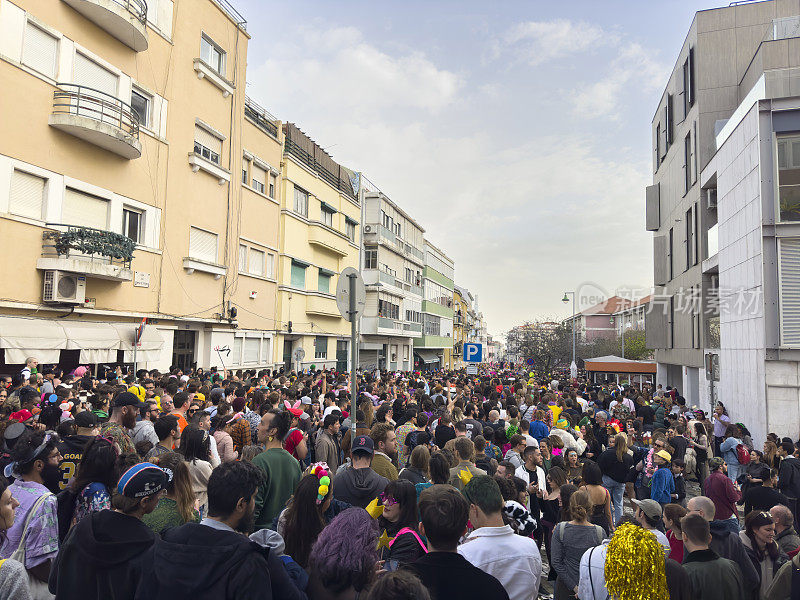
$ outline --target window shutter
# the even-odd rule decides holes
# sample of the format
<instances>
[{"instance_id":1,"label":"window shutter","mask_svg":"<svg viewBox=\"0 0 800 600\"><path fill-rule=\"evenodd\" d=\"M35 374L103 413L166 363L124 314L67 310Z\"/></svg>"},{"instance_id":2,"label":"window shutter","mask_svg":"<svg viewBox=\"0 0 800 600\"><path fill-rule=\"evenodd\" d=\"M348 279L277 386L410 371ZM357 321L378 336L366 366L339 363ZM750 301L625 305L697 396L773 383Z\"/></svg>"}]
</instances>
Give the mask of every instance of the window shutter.
<instances>
[{"instance_id":1,"label":"window shutter","mask_svg":"<svg viewBox=\"0 0 800 600\"><path fill-rule=\"evenodd\" d=\"M291 283L292 287L303 289L305 288L305 268L298 263L292 261L291 268Z\"/></svg>"},{"instance_id":2,"label":"window shutter","mask_svg":"<svg viewBox=\"0 0 800 600\"><path fill-rule=\"evenodd\" d=\"M270 357L269 359L270 351L270 339L265 338L262 340L261 351L261 362L266 363L270 362Z\"/></svg>"},{"instance_id":3,"label":"window shutter","mask_svg":"<svg viewBox=\"0 0 800 600\"><path fill-rule=\"evenodd\" d=\"M76 84L83 85L116 97L118 92L117 90L118 80L117 75L106 69L90 59L79 53L76 53L74 67L74 80Z\"/></svg>"},{"instance_id":4,"label":"window shutter","mask_svg":"<svg viewBox=\"0 0 800 600\"><path fill-rule=\"evenodd\" d=\"M108 227L108 201L67 187L62 208L62 223L72 225L89 227L106 231Z\"/></svg>"},{"instance_id":5,"label":"window shutter","mask_svg":"<svg viewBox=\"0 0 800 600\"><path fill-rule=\"evenodd\" d=\"M250 254L249 273L260 276L264 276L265 260L265 254L263 251L252 248L250 250Z\"/></svg>"},{"instance_id":6,"label":"window shutter","mask_svg":"<svg viewBox=\"0 0 800 600\"><path fill-rule=\"evenodd\" d=\"M247 268L247 251L248 249L246 245L240 244L239 247L239 268L238 266L240 272L246 272Z\"/></svg>"},{"instance_id":7,"label":"window shutter","mask_svg":"<svg viewBox=\"0 0 800 600\"><path fill-rule=\"evenodd\" d=\"M212 263L217 263L217 235L194 227L190 227L189 257Z\"/></svg>"},{"instance_id":8,"label":"window shutter","mask_svg":"<svg viewBox=\"0 0 800 600\"><path fill-rule=\"evenodd\" d=\"M253 164L252 176L253 180L259 182L264 187L266 183L266 171L257 165Z\"/></svg>"},{"instance_id":9,"label":"window shutter","mask_svg":"<svg viewBox=\"0 0 800 600\"><path fill-rule=\"evenodd\" d=\"M243 338L239 337L235 337L233 345L233 353L232 364L237 365L242 365L242 354Z\"/></svg>"},{"instance_id":10,"label":"window shutter","mask_svg":"<svg viewBox=\"0 0 800 600\"><path fill-rule=\"evenodd\" d=\"M800 346L800 238L780 238L779 243L779 254L780 274L779 291L781 339L781 344L787 346Z\"/></svg>"},{"instance_id":11,"label":"window shutter","mask_svg":"<svg viewBox=\"0 0 800 600\"><path fill-rule=\"evenodd\" d=\"M271 253L267 254L267 259L266 276L271 278L275 278L275 255Z\"/></svg>"},{"instance_id":12,"label":"window shutter","mask_svg":"<svg viewBox=\"0 0 800 600\"><path fill-rule=\"evenodd\" d=\"M56 78L58 46L58 39L46 32L42 29L28 22L25 28L22 55L22 62L26 65L37 71L54 79Z\"/></svg>"},{"instance_id":13,"label":"window shutter","mask_svg":"<svg viewBox=\"0 0 800 600\"><path fill-rule=\"evenodd\" d=\"M315 339L315 352L319 354L327 354L328 337L318 336Z\"/></svg>"},{"instance_id":14,"label":"window shutter","mask_svg":"<svg viewBox=\"0 0 800 600\"><path fill-rule=\"evenodd\" d=\"M215 152L221 156L222 152L222 141L220 139L204 128L196 125L195 130L195 140L207 148Z\"/></svg>"},{"instance_id":15,"label":"window shutter","mask_svg":"<svg viewBox=\"0 0 800 600\"><path fill-rule=\"evenodd\" d=\"M42 219L45 179L15 169L12 176L11 187L10 205L9 209L11 213L17 215L35 219Z\"/></svg>"},{"instance_id":16,"label":"window shutter","mask_svg":"<svg viewBox=\"0 0 800 600\"><path fill-rule=\"evenodd\" d=\"M248 338L250 337L244 339L244 356L243 363L255 363L259 362L260 350L260 338Z\"/></svg>"}]
</instances>

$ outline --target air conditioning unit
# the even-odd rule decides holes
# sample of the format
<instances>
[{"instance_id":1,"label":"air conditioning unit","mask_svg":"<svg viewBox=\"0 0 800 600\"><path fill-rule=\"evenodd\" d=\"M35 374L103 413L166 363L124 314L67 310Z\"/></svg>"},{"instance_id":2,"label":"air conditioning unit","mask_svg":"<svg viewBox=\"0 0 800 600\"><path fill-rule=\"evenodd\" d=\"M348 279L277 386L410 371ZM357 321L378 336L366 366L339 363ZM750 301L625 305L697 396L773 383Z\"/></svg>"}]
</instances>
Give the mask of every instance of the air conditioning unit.
<instances>
[{"instance_id":1,"label":"air conditioning unit","mask_svg":"<svg viewBox=\"0 0 800 600\"><path fill-rule=\"evenodd\" d=\"M364 231L364 233L372 233L373 231L373 226L371 225L364 225L363 229Z\"/></svg>"},{"instance_id":2,"label":"air conditioning unit","mask_svg":"<svg viewBox=\"0 0 800 600\"><path fill-rule=\"evenodd\" d=\"M82 304L85 302L86 280L85 276L65 272L56 270L46 270L44 273L43 296L43 302L50 303Z\"/></svg>"},{"instance_id":3,"label":"air conditioning unit","mask_svg":"<svg viewBox=\"0 0 800 600\"><path fill-rule=\"evenodd\" d=\"M717 188L711 188L706 191L707 201L707 209L717 209Z\"/></svg>"}]
</instances>

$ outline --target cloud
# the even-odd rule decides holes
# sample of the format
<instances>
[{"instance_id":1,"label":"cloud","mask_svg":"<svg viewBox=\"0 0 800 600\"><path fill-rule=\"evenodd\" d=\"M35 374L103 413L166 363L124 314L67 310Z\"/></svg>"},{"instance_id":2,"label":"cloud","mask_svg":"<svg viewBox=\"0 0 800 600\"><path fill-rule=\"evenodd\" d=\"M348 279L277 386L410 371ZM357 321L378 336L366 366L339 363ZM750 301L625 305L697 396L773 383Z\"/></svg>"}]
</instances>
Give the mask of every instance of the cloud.
<instances>
[{"instance_id":1,"label":"cloud","mask_svg":"<svg viewBox=\"0 0 800 600\"><path fill-rule=\"evenodd\" d=\"M549 21L531 21L519 23L510 28L503 37L501 45L508 51L521 52L531 66L536 66L551 60L584 52L599 45L604 45L614 40L614 36L607 34L601 27L583 22L574 22L563 18Z\"/></svg>"}]
</instances>

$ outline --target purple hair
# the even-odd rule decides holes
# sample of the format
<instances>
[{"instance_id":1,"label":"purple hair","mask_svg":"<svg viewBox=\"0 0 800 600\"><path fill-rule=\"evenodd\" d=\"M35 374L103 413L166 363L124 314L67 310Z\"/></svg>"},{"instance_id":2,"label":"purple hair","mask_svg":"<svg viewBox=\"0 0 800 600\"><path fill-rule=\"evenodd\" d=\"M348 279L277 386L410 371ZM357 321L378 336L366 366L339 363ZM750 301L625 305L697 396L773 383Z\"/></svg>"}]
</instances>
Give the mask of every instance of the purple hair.
<instances>
[{"instance_id":1,"label":"purple hair","mask_svg":"<svg viewBox=\"0 0 800 600\"><path fill-rule=\"evenodd\" d=\"M352 587L357 591L363 590L371 580L378 559L377 546L377 523L363 508L351 507L338 514L321 532L312 548L309 559L309 571L317 576L324 587L334 595Z\"/></svg>"}]
</instances>

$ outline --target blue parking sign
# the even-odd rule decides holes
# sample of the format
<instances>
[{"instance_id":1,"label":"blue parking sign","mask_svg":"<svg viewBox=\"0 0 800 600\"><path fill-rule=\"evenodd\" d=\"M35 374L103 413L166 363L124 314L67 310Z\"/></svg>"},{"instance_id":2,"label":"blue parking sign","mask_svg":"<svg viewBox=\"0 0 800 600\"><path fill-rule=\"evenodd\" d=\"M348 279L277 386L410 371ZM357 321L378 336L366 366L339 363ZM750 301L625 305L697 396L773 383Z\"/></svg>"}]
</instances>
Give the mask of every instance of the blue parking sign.
<instances>
[{"instance_id":1,"label":"blue parking sign","mask_svg":"<svg viewBox=\"0 0 800 600\"><path fill-rule=\"evenodd\" d=\"M465 343L463 346L463 353L464 361L468 363L478 363L482 362L482 344L474 343Z\"/></svg>"}]
</instances>

